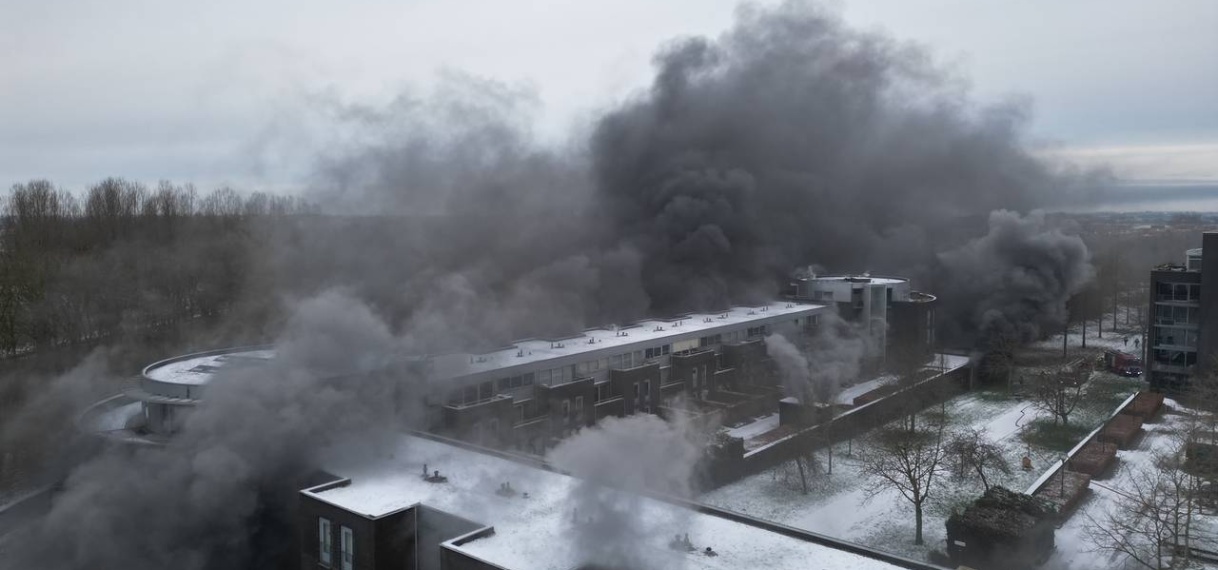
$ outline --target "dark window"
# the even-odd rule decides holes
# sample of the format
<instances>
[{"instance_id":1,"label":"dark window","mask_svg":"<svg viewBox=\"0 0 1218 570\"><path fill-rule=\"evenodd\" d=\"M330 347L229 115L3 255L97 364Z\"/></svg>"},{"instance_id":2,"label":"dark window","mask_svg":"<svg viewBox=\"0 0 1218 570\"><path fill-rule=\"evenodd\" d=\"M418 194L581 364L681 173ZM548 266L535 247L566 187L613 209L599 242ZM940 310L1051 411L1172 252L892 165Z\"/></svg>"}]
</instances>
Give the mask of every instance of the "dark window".
<instances>
[{"instance_id":1,"label":"dark window","mask_svg":"<svg viewBox=\"0 0 1218 570\"><path fill-rule=\"evenodd\" d=\"M332 562L332 551L331 524L329 520L325 518L319 518L319 564L325 567L330 567Z\"/></svg>"},{"instance_id":2,"label":"dark window","mask_svg":"<svg viewBox=\"0 0 1218 570\"><path fill-rule=\"evenodd\" d=\"M353 563L354 545L353 532L349 527L341 526L341 570L353 570Z\"/></svg>"}]
</instances>

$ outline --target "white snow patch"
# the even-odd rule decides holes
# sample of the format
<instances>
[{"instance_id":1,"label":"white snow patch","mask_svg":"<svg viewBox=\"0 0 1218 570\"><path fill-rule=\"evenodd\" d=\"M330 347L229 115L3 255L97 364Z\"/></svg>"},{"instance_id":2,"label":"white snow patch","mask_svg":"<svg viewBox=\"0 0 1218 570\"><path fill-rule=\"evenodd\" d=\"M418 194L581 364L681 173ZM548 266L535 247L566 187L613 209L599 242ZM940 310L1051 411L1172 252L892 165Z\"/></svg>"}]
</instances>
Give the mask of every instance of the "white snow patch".
<instances>
[{"instance_id":1,"label":"white snow patch","mask_svg":"<svg viewBox=\"0 0 1218 570\"><path fill-rule=\"evenodd\" d=\"M774 413L747 424L727 430L727 433L732 436L747 440L769 432L780 426L780 414Z\"/></svg>"}]
</instances>

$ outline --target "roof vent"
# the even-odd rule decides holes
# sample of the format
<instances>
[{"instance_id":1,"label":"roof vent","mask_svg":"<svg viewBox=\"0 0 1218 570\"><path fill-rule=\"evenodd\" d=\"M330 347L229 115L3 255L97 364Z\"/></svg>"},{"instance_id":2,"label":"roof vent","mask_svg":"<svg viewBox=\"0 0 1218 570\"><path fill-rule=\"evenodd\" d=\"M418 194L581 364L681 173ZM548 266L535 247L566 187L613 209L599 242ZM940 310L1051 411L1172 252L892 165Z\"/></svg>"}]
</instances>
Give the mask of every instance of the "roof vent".
<instances>
[{"instance_id":1,"label":"roof vent","mask_svg":"<svg viewBox=\"0 0 1218 570\"><path fill-rule=\"evenodd\" d=\"M439 470L433 470L429 476L428 472L428 468L427 464L423 464L423 479L430 483L446 483L448 480L446 476L441 476Z\"/></svg>"},{"instance_id":2,"label":"roof vent","mask_svg":"<svg viewBox=\"0 0 1218 570\"><path fill-rule=\"evenodd\" d=\"M500 484L500 485L496 492L497 495L505 497L513 497L517 495L516 490L512 488L510 482L505 482Z\"/></svg>"}]
</instances>

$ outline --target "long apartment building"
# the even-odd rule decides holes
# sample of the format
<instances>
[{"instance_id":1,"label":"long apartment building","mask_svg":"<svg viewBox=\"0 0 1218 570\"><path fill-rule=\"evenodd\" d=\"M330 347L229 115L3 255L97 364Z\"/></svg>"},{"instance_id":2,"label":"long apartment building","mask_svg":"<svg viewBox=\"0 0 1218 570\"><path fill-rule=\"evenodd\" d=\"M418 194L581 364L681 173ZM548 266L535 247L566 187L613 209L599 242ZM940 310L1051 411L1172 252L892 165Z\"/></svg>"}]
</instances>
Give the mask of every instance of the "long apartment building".
<instances>
[{"instance_id":1,"label":"long apartment building","mask_svg":"<svg viewBox=\"0 0 1218 570\"><path fill-rule=\"evenodd\" d=\"M429 374L433 391L440 395L441 416L433 421L443 432L483 444L539 452L576 429L590 425L605 417L643 413L670 414L679 413L714 414L727 421L777 407L780 386L768 363L763 338L777 332L796 342L816 328L828 306L779 301L764 305L734 308L714 313L687 314L669 319L643 321L624 327L595 328L562 338L525 340L487 353L450 355L431 358ZM689 404L678 411L670 405L677 397Z\"/></svg>"},{"instance_id":2,"label":"long apartment building","mask_svg":"<svg viewBox=\"0 0 1218 570\"><path fill-rule=\"evenodd\" d=\"M425 376L426 429L494 447L509 447L539 453L573 431L605 417L641 413L709 415L726 422L776 409L782 394L767 357L763 338L777 332L796 342L816 328L827 306L780 301L762 305L634 323L628 326L597 328L561 338L524 340L489 352L410 357L401 369L383 375L391 380L396 373ZM205 399L211 377L227 369L264 366L276 357L273 347L246 347L178 356L149 365L131 390L93 406L81 421L86 429L130 441L161 443L179 429L185 416ZM688 403L677 409L671 406L676 398Z\"/></svg>"},{"instance_id":3,"label":"long apartment building","mask_svg":"<svg viewBox=\"0 0 1218 570\"><path fill-rule=\"evenodd\" d=\"M1148 380L1156 390L1177 391L1187 388L1198 378L1211 372L1218 357L1218 252L1218 232L1204 232L1202 247L1185 251L1185 264L1163 264L1150 272L1149 313L1153 322L1147 331L1145 360Z\"/></svg>"}]
</instances>

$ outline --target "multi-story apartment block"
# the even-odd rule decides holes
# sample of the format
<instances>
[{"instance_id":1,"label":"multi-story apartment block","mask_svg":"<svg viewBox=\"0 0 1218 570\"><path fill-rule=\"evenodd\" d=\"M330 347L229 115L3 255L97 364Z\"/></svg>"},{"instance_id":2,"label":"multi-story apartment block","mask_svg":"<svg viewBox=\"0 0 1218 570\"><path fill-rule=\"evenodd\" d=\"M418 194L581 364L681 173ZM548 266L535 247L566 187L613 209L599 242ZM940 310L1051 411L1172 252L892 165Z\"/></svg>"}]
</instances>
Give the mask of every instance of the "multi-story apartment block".
<instances>
[{"instance_id":1,"label":"multi-story apartment block","mask_svg":"<svg viewBox=\"0 0 1218 570\"><path fill-rule=\"evenodd\" d=\"M575 430L607 417L644 413L667 414L678 413L713 414L725 422L777 406L779 383L769 367L763 340L767 334L778 333L797 338L814 330L827 306L782 301L754 307L736 307L717 313L683 315L669 319L644 321L625 327L596 328L563 338L525 340L494 351L478 354L460 354L431 358L429 374L433 391L441 397L442 417L434 422L444 432L492 446L516 446L536 453ZM679 410L670 405L678 398L687 404Z\"/></svg>"},{"instance_id":2,"label":"multi-story apartment block","mask_svg":"<svg viewBox=\"0 0 1218 570\"><path fill-rule=\"evenodd\" d=\"M1207 375L1214 369L1215 359L1218 355L1218 254L1218 232L1204 232L1203 247L1186 251L1184 265L1164 264L1150 272L1149 305L1150 324L1145 345L1147 377L1153 388L1166 391L1179 391L1187 388L1199 377Z\"/></svg>"},{"instance_id":3,"label":"multi-story apartment block","mask_svg":"<svg viewBox=\"0 0 1218 570\"><path fill-rule=\"evenodd\" d=\"M775 409L783 393L768 359L763 338L776 332L796 340L816 329L826 305L780 301L758 306L736 307L719 312L643 321L626 326L591 329L561 338L524 340L489 352L415 356L399 369L381 375L390 380L403 373L423 377L427 429L495 447L511 447L539 453L574 431L606 417L648 413L661 415L684 414L727 423ZM100 430L154 442L169 437L204 396L213 375L221 369L264 365L276 355L272 347L253 347L182 355L146 367L136 386L123 395L99 404L89 415Z\"/></svg>"}]
</instances>

